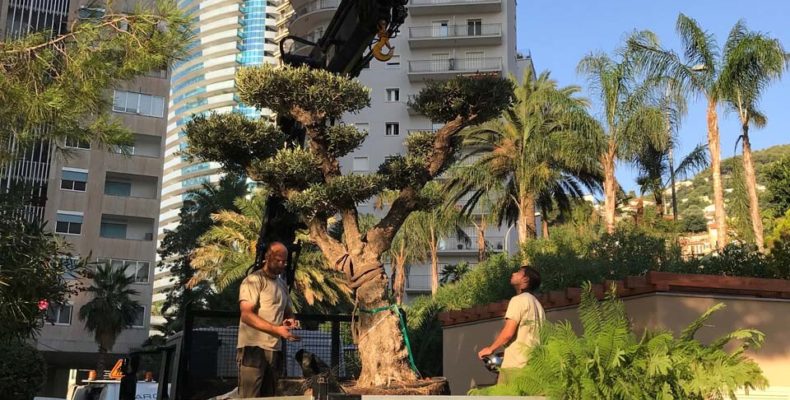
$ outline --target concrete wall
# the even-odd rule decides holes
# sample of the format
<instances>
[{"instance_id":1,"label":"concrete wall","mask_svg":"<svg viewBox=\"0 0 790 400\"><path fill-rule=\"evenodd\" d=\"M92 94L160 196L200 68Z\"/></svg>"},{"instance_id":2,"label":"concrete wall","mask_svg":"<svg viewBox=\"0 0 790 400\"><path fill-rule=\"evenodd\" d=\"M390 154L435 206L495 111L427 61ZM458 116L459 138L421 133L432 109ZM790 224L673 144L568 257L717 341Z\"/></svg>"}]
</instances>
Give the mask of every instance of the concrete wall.
<instances>
[{"instance_id":1,"label":"concrete wall","mask_svg":"<svg viewBox=\"0 0 790 400\"><path fill-rule=\"evenodd\" d=\"M787 333L788 321L786 317L790 311L790 300L767 299L744 297L663 293L655 293L623 299L637 335L647 327L669 329L677 333L713 305L720 302L725 304L726 308L713 316L708 325L698 332L697 339L708 342L726 333L739 328L755 328L766 334L764 346L759 351L749 351L749 356L759 363L772 387L762 395L775 399L790 400L790 337ZM486 370L476 355L481 348L490 344L503 325L502 318L498 318L445 327L443 331L443 360L444 374L450 382L451 392L456 395L466 393L471 387L495 383L495 375ZM568 308L547 310L546 315L550 321L568 320L578 332L581 326L574 306ZM765 399L753 391L753 396L739 396L739 399Z\"/></svg>"}]
</instances>

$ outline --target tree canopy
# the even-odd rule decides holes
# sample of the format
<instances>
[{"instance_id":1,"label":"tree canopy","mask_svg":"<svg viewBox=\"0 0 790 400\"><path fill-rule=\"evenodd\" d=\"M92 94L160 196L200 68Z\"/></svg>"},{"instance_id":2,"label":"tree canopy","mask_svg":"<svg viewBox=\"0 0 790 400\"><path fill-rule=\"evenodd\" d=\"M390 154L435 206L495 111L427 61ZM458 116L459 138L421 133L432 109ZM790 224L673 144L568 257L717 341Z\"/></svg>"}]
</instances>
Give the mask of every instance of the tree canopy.
<instances>
[{"instance_id":1,"label":"tree canopy","mask_svg":"<svg viewBox=\"0 0 790 400\"><path fill-rule=\"evenodd\" d=\"M192 35L189 20L178 8L174 0L158 0L149 8L138 7L126 10L108 10L100 17L75 20L66 33L54 36L52 32L35 32L19 39L0 42L0 120L0 126L4 127L0 137L0 161L9 156L6 152L6 145L12 137L24 144L43 139L71 139L109 144L126 144L131 136L109 113L111 103L106 91L115 84L156 70L167 69L171 63L183 55Z\"/></svg>"}]
</instances>

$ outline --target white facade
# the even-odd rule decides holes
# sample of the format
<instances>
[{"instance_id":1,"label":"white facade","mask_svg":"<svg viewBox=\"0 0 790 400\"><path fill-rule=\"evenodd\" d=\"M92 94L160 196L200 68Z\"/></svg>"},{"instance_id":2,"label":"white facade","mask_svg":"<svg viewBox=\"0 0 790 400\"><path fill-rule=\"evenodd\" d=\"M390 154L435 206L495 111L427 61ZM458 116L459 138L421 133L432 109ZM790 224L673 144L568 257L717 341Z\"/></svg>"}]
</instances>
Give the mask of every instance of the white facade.
<instances>
[{"instance_id":1,"label":"white facade","mask_svg":"<svg viewBox=\"0 0 790 400\"><path fill-rule=\"evenodd\" d=\"M189 12L195 20L194 30L195 40L190 47L188 56L173 67L171 80L161 199L157 237L161 241L166 230L174 230L179 224L178 214L188 191L208 182L217 183L221 177L220 164L211 162L189 163L180 153L187 145L183 130L186 123L196 114L238 111L256 119L262 113L240 104L234 83L235 74L240 67L274 61L273 54L276 47L274 43L277 2L269 0L182 0L178 4L181 9ZM156 268L153 300L156 305L165 300L167 292L173 285L169 271L161 268ZM156 322L163 322L162 317L156 317Z\"/></svg>"}]
</instances>

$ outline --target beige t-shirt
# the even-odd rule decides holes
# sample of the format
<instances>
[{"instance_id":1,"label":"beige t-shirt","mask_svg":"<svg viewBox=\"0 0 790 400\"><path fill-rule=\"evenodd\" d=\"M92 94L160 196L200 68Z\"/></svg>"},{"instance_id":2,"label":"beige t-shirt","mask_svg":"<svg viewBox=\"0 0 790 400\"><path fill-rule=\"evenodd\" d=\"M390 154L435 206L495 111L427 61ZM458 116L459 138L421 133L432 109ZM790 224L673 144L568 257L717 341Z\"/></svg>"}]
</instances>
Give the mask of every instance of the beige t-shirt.
<instances>
[{"instance_id":1,"label":"beige t-shirt","mask_svg":"<svg viewBox=\"0 0 790 400\"><path fill-rule=\"evenodd\" d=\"M283 321L286 310L292 310L286 283L281 278L272 279L265 275L262 270L258 270L245 278L240 286L239 301L248 301L254 304L259 317L274 325L281 325ZM248 346L256 346L270 350L280 350L280 338L254 328L240 320L237 348Z\"/></svg>"},{"instance_id":2,"label":"beige t-shirt","mask_svg":"<svg viewBox=\"0 0 790 400\"><path fill-rule=\"evenodd\" d=\"M525 292L511 298L505 316L506 319L516 321L518 325L516 338L509 344L505 347L504 358L501 368L519 368L524 366L527 361L527 357L526 353L528 349L539 341L539 329L545 317L544 309L536 297L529 293Z\"/></svg>"}]
</instances>

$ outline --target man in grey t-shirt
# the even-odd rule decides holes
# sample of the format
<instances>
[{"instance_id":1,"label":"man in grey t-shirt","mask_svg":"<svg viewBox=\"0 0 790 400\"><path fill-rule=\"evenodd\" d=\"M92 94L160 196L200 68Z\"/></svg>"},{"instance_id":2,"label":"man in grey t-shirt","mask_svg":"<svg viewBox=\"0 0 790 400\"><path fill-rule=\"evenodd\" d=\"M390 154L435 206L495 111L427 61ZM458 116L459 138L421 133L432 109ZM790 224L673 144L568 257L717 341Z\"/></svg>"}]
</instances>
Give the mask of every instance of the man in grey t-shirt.
<instances>
[{"instance_id":1,"label":"man in grey t-shirt","mask_svg":"<svg viewBox=\"0 0 790 400\"><path fill-rule=\"evenodd\" d=\"M286 284L280 277L285 269L288 253L286 246L278 242L273 242L267 247L263 267L246 277L240 286L239 303L241 313L237 346L238 380L239 397L248 398L274 396L277 382L282 365L282 361L280 339L295 341L300 339L290 332L296 325Z\"/></svg>"}]
</instances>

